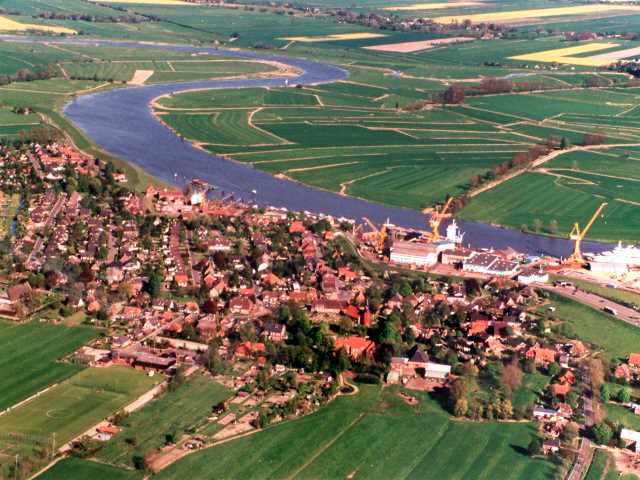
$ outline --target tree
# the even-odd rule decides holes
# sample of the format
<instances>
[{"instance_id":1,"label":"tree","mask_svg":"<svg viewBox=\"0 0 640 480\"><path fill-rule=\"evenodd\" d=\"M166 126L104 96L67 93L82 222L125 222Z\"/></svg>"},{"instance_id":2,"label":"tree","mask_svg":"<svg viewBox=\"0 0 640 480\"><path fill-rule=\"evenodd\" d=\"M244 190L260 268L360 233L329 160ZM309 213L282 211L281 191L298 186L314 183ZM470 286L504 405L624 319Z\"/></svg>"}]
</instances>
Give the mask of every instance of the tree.
<instances>
[{"instance_id":1,"label":"tree","mask_svg":"<svg viewBox=\"0 0 640 480\"><path fill-rule=\"evenodd\" d=\"M630 402L631 398L631 388L627 386L621 388L620 389L617 394L617 400L622 403L626 403Z\"/></svg>"},{"instance_id":2,"label":"tree","mask_svg":"<svg viewBox=\"0 0 640 480\"><path fill-rule=\"evenodd\" d=\"M500 378L499 382L508 397L510 397L514 390L515 390L521 385L523 376L523 372L517 364L509 364L503 368Z\"/></svg>"},{"instance_id":3,"label":"tree","mask_svg":"<svg viewBox=\"0 0 640 480\"><path fill-rule=\"evenodd\" d=\"M464 380L458 377L451 385L449 389L449 396L450 404L455 407L456 403L460 400L465 398L467 393L467 388L466 384Z\"/></svg>"},{"instance_id":4,"label":"tree","mask_svg":"<svg viewBox=\"0 0 640 480\"><path fill-rule=\"evenodd\" d=\"M148 468L148 464L146 459L144 455L137 453L135 454L134 454L132 458L132 462L134 466L137 470L145 470Z\"/></svg>"},{"instance_id":5,"label":"tree","mask_svg":"<svg viewBox=\"0 0 640 480\"><path fill-rule=\"evenodd\" d=\"M564 429L561 434L561 439L567 443L572 444L578 437L579 433L579 429L578 425L574 422L569 422Z\"/></svg>"},{"instance_id":6,"label":"tree","mask_svg":"<svg viewBox=\"0 0 640 480\"><path fill-rule=\"evenodd\" d=\"M468 402L465 398L461 398L456 401L456 402L454 406L453 413L455 416L460 417L465 416L468 410Z\"/></svg>"},{"instance_id":7,"label":"tree","mask_svg":"<svg viewBox=\"0 0 640 480\"><path fill-rule=\"evenodd\" d=\"M542 441L538 436L534 436L530 442L527 448L528 452L532 456L538 455L542 450Z\"/></svg>"},{"instance_id":8,"label":"tree","mask_svg":"<svg viewBox=\"0 0 640 480\"><path fill-rule=\"evenodd\" d=\"M588 372L591 382L593 389L596 390L600 388L604 381L604 368L601 359L591 359L587 367Z\"/></svg>"},{"instance_id":9,"label":"tree","mask_svg":"<svg viewBox=\"0 0 640 480\"><path fill-rule=\"evenodd\" d=\"M535 232L539 232L542 230L543 224L542 220L538 218L534 218L533 221L533 228Z\"/></svg>"},{"instance_id":10,"label":"tree","mask_svg":"<svg viewBox=\"0 0 640 480\"><path fill-rule=\"evenodd\" d=\"M447 88L444 92L442 98L443 103L448 104L458 104L463 103L465 99L465 95L464 86L459 84L454 84Z\"/></svg>"},{"instance_id":11,"label":"tree","mask_svg":"<svg viewBox=\"0 0 640 480\"><path fill-rule=\"evenodd\" d=\"M153 271L149 276L148 281L148 285L147 287L149 295L153 298L157 298L161 295L162 278L157 270L153 270Z\"/></svg>"},{"instance_id":12,"label":"tree","mask_svg":"<svg viewBox=\"0 0 640 480\"><path fill-rule=\"evenodd\" d=\"M600 397L603 402L607 402L610 400L611 396L611 391L609 387L606 383L603 383L600 388Z\"/></svg>"},{"instance_id":13,"label":"tree","mask_svg":"<svg viewBox=\"0 0 640 480\"><path fill-rule=\"evenodd\" d=\"M554 377L560 373L562 369L560 365L556 362L553 362L548 365L547 370L548 374L552 377Z\"/></svg>"},{"instance_id":14,"label":"tree","mask_svg":"<svg viewBox=\"0 0 640 480\"><path fill-rule=\"evenodd\" d=\"M613 435L612 430L608 424L602 422L592 427L592 434L595 441L599 444L605 445L609 443Z\"/></svg>"}]
</instances>

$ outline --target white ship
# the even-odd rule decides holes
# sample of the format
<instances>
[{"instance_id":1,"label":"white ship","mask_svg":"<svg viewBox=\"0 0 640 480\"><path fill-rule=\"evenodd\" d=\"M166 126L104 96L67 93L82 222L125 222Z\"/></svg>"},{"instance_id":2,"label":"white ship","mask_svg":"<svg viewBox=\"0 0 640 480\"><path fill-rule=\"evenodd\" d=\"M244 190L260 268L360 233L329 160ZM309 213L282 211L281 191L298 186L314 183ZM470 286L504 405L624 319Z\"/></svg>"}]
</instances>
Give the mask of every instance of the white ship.
<instances>
[{"instance_id":1,"label":"white ship","mask_svg":"<svg viewBox=\"0 0 640 480\"><path fill-rule=\"evenodd\" d=\"M451 242L452 242L456 245L461 245L464 237L464 233L459 229L457 224L454 219L447 227L446 232L446 239Z\"/></svg>"},{"instance_id":2,"label":"white ship","mask_svg":"<svg viewBox=\"0 0 640 480\"><path fill-rule=\"evenodd\" d=\"M621 242L612 250L603 252L599 254L592 255L590 259L590 266L592 270L607 271L621 271L628 270L633 268L640 267L640 248L631 245L623 246Z\"/></svg>"}]
</instances>

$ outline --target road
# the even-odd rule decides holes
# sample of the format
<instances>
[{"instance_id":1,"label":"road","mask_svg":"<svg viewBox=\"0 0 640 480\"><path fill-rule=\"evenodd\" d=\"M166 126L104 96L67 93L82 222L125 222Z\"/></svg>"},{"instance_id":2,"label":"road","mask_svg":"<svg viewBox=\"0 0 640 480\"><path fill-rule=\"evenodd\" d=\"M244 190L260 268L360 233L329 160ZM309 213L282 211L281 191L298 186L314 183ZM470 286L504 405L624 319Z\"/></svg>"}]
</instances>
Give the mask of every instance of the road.
<instances>
[{"instance_id":1,"label":"road","mask_svg":"<svg viewBox=\"0 0 640 480\"><path fill-rule=\"evenodd\" d=\"M640 312L633 309L591 293L582 290L574 287L566 287L547 285L540 285L540 287L594 308L598 310L602 310L606 307L616 310L618 314L616 317L636 327L640 327Z\"/></svg>"}]
</instances>

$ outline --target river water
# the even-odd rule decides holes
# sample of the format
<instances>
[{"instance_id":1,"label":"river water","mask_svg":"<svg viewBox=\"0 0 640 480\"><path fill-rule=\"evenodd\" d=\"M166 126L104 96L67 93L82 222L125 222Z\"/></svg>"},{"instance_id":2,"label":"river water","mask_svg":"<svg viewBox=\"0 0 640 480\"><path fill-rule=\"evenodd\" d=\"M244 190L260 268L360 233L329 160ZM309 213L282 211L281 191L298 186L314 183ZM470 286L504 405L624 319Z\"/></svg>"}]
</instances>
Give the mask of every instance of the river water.
<instances>
[{"instance_id":1,"label":"river water","mask_svg":"<svg viewBox=\"0 0 640 480\"><path fill-rule=\"evenodd\" d=\"M292 210L316 212L360 221L363 216L382 224L388 217L393 224L411 228L425 228L425 216L419 212L407 209L387 206L318 189L284 179L279 179L246 165L204 152L183 141L156 119L150 109L150 102L158 96L197 89L247 88L256 87L285 87L285 78L266 78L260 79L212 80L155 85L134 86L80 96L67 104L63 113L99 146L106 151L140 167L150 174L168 183L181 187L192 178L202 179L217 187L217 192L233 193L235 197L260 204L286 208ZM299 77L289 77L288 85L303 84L328 83L347 78L348 72L338 67L306 59L282 56L260 51L244 51L177 45L74 39L56 39L55 42L161 49L190 52L205 52L209 54L246 59L275 60L305 71ZM465 233L465 242L477 248L511 248L534 255L543 254L566 257L573 247L569 240L535 235L474 222L458 222ZM583 251L601 251L612 246L584 241ZM32 41L23 37L0 36L0 40L11 40Z\"/></svg>"}]
</instances>

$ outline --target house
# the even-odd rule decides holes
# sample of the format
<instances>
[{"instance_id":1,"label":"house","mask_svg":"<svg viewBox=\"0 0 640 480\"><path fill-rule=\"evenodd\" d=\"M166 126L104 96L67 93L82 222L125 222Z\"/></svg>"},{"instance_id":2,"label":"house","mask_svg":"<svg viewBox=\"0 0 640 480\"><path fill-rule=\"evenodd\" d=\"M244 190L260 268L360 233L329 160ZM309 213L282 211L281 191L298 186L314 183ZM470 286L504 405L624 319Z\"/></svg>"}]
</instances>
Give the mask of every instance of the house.
<instances>
[{"instance_id":1,"label":"house","mask_svg":"<svg viewBox=\"0 0 640 480\"><path fill-rule=\"evenodd\" d=\"M253 307L253 303L248 298L244 297L236 297L231 299L229 303L229 310L232 314L239 315L249 315Z\"/></svg>"},{"instance_id":2,"label":"house","mask_svg":"<svg viewBox=\"0 0 640 480\"><path fill-rule=\"evenodd\" d=\"M260 342L252 342L248 341L241 344L236 348L235 353L236 357L248 357L254 354L258 354L266 352L266 348L264 343Z\"/></svg>"},{"instance_id":3,"label":"house","mask_svg":"<svg viewBox=\"0 0 640 480\"><path fill-rule=\"evenodd\" d=\"M556 418L558 414L557 410L536 406L533 410L533 417L539 420L552 420Z\"/></svg>"},{"instance_id":4,"label":"house","mask_svg":"<svg viewBox=\"0 0 640 480\"><path fill-rule=\"evenodd\" d=\"M174 277L175 282L178 287L182 288L186 288L189 284L188 280L188 276L185 274L176 274Z\"/></svg>"},{"instance_id":5,"label":"house","mask_svg":"<svg viewBox=\"0 0 640 480\"><path fill-rule=\"evenodd\" d=\"M624 363L620 363L616 368L614 372L614 375L616 379L623 379L627 382L631 381L632 377L632 373L628 364Z\"/></svg>"},{"instance_id":6,"label":"house","mask_svg":"<svg viewBox=\"0 0 640 480\"><path fill-rule=\"evenodd\" d=\"M372 359L375 349L375 344L374 342L363 337L355 336L351 336L347 337L337 337L335 343L335 349L338 350L344 348L346 352L352 360L356 361L365 358Z\"/></svg>"},{"instance_id":7,"label":"house","mask_svg":"<svg viewBox=\"0 0 640 480\"><path fill-rule=\"evenodd\" d=\"M269 340L275 342L280 342L286 340L287 336L287 332L285 324L269 323L265 323L263 330L262 335Z\"/></svg>"},{"instance_id":8,"label":"house","mask_svg":"<svg viewBox=\"0 0 640 480\"><path fill-rule=\"evenodd\" d=\"M427 379L440 381L444 382L449 376L451 371L451 367L450 365L434 363L435 362L429 362L425 369L424 377Z\"/></svg>"},{"instance_id":9,"label":"house","mask_svg":"<svg viewBox=\"0 0 640 480\"><path fill-rule=\"evenodd\" d=\"M108 441L120 431L115 425L109 424L101 424L96 429L96 439L104 442Z\"/></svg>"},{"instance_id":10,"label":"house","mask_svg":"<svg viewBox=\"0 0 640 480\"><path fill-rule=\"evenodd\" d=\"M560 440L558 439L548 439L544 441L543 442L542 448L544 456L545 455L547 455L551 453L557 453L560 449Z\"/></svg>"},{"instance_id":11,"label":"house","mask_svg":"<svg viewBox=\"0 0 640 480\"><path fill-rule=\"evenodd\" d=\"M429 357L424 351L417 349L406 364L412 369L426 371L427 367L429 363Z\"/></svg>"},{"instance_id":12,"label":"house","mask_svg":"<svg viewBox=\"0 0 640 480\"><path fill-rule=\"evenodd\" d=\"M640 432L625 428L622 429L620 433L620 438L625 444L625 446L629 447L633 446L635 453L640 453Z\"/></svg>"},{"instance_id":13,"label":"house","mask_svg":"<svg viewBox=\"0 0 640 480\"><path fill-rule=\"evenodd\" d=\"M288 230L290 234L298 233L300 234L305 232L306 230L302 221L293 221L290 225Z\"/></svg>"},{"instance_id":14,"label":"house","mask_svg":"<svg viewBox=\"0 0 640 480\"><path fill-rule=\"evenodd\" d=\"M547 283L549 280L549 274L541 269L529 269L525 270L518 274L517 280L521 283L527 285L534 283Z\"/></svg>"},{"instance_id":15,"label":"house","mask_svg":"<svg viewBox=\"0 0 640 480\"><path fill-rule=\"evenodd\" d=\"M640 353L631 353L630 355L629 353L628 363L630 367L635 368L639 368L640 366Z\"/></svg>"},{"instance_id":16,"label":"house","mask_svg":"<svg viewBox=\"0 0 640 480\"><path fill-rule=\"evenodd\" d=\"M16 303L20 302L32 293L32 289L29 283L23 282L18 284L11 286L7 288L7 295L9 299L12 303Z\"/></svg>"},{"instance_id":17,"label":"house","mask_svg":"<svg viewBox=\"0 0 640 480\"><path fill-rule=\"evenodd\" d=\"M527 350L524 356L528 359L533 359L535 362L537 364L546 366L547 365L554 362L556 357L556 351L551 349L541 347L536 341L536 344Z\"/></svg>"},{"instance_id":18,"label":"house","mask_svg":"<svg viewBox=\"0 0 640 480\"><path fill-rule=\"evenodd\" d=\"M356 321L360 324L368 327L371 323L371 314L367 307L357 307L354 305L349 305L343 312L344 315Z\"/></svg>"},{"instance_id":19,"label":"house","mask_svg":"<svg viewBox=\"0 0 640 480\"><path fill-rule=\"evenodd\" d=\"M551 388L551 393L556 397L566 397L571 390L571 385L564 383L565 384L555 383L551 385L550 390Z\"/></svg>"},{"instance_id":20,"label":"house","mask_svg":"<svg viewBox=\"0 0 640 480\"><path fill-rule=\"evenodd\" d=\"M334 314L338 314L346 307L347 303L341 300L335 300L322 298L313 302L311 307L311 311L317 313Z\"/></svg>"},{"instance_id":21,"label":"house","mask_svg":"<svg viewBox=\"0 0 640 480\"><path fill-rule=\"evenodd\" d=\"M489 322L485 320L477 320L471 322L469 326L468 332L468 336L475 336L480 335L487 332L489 328Z\"/></svg>"}]
</instances>

